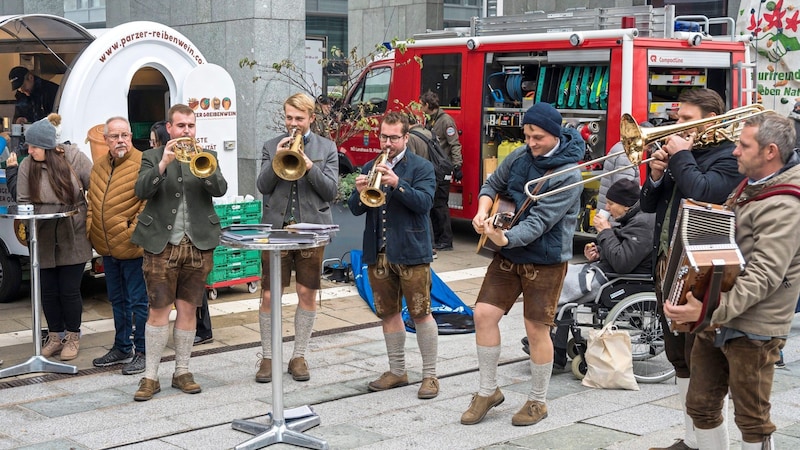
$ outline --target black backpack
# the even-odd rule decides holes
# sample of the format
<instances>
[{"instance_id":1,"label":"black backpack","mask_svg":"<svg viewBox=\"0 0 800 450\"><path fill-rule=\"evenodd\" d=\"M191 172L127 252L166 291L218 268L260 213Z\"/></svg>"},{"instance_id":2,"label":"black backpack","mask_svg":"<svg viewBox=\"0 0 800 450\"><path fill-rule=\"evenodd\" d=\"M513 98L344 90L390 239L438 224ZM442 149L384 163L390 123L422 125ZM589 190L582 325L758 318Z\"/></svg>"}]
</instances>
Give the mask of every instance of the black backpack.
<instances>
[{"instance_id":1,"label":"black backpack","mask_svg":"<svg viewBox=\"0 0 800 450\"><path fill-rule=\"evenodd\" d=\"M453 166L449 157L445 155L443 150L435 137L432 139L427 138L424 134L412 128L409 132L422 139L426 144L428 148L428 158L434 166L437 181L443 181L447 175L453 174Z\"/></svg>"}]
</instances>

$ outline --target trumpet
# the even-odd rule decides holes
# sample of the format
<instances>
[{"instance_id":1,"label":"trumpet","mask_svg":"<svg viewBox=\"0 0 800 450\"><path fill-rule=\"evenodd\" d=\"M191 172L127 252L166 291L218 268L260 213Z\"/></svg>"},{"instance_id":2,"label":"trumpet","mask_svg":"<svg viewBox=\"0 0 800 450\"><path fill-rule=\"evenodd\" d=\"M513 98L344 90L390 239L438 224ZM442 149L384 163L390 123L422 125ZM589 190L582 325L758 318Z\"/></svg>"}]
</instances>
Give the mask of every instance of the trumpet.
<instances>
[{"instance_id":1,"label":"trumpet","mask_svg":"<svg viewBox=\"0 0 800 450\"><path fill-rule=\"evenodd\" d=\"M303 138L298 128L294 128L291 135L292 139L288 151L278 153L272 162L272 167L277 176L288 181L293 181L302 178L306 172L306 164L303 155Z\"/></svg>"},{"instance_id":2,"label":"trumpet","mask_svg":"<svg viewBox=\"0 0 800 450\"><path fill-rule=\"evenodd\" d=\"M382 174L377 170L377 166L386 162L388 158L388 149L377 157L368 175L368 186L360 192L359 197L362 203L369 207L381 207L385 202L385 194L380 188Z\"/></svg>"},{"instance_id":3,"label":"trumpet","mask_svg":"<svg viewBox=\"0 0 800 450\"><path fill-rule=\"evenodd\" d=\"M557 194L602 178L653 161L654 157L643 159L644 152L649 146L654 144L659 145L671 135L683 133L695 133L693 149L700 149L726 140L737 141L747 119L772 111L759 104L752 104L730 110L726 113L697 120L658 127L648 128L641 128L633 117L627 113L622 115L620 123L620 132L621 140L626 155L631 164L538 195L532 194L532 189L537 184L571 171L584 168L613 157L618 154L611 154L559 171L527 182L524 188L526 195L535 202L542 198ZM703 127L702 131L696 132Z\"/></svg>"},{"instance_id":4,"label":"trumpet","mask_svg":"<svg viewBox=\"0 0 800 450\"><path fill-rule=\"evenodd\" d=\"M205 151L199 146L194 138L190 137L181 137L176 140L173 149L177 160L185 163L189 163L189 167L192 174L199 178L206 178L212 175L216 171L218 164L216 158L210 153Z\"/></svg>"}]
</instances>

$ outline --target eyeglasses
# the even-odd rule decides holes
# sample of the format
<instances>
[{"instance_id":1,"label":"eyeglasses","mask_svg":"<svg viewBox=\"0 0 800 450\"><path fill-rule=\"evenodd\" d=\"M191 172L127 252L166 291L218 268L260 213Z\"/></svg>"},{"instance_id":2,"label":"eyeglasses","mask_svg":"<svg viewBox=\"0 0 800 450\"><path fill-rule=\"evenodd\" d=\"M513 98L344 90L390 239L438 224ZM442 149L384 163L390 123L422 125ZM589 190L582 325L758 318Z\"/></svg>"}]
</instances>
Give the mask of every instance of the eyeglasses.
<instances>
[{"instance_id":1,"label":"eyeglasses","mask_svg":"<svg viewBox=\"0 0 800 450\"><path fill-rule=\"evenodd\" d=\"M392 143L396 143L400 141L405 135L396 135L392 136L381 134L379 136L379 140L384 142L388 140Z\"/></svg>"},{"instance_id":2,"label":"eyeglasses","mask_svg":"<svg viewBox=\"0 0 800 450\"><path fill-rule=\"evenodd\" d=\"M116 141L120 139L121 138L124 140L130 139L132 137L131 133L123 133L119 134L112 134L106 135L107 138L111 140Z\"/></svg>"}]
</instances>

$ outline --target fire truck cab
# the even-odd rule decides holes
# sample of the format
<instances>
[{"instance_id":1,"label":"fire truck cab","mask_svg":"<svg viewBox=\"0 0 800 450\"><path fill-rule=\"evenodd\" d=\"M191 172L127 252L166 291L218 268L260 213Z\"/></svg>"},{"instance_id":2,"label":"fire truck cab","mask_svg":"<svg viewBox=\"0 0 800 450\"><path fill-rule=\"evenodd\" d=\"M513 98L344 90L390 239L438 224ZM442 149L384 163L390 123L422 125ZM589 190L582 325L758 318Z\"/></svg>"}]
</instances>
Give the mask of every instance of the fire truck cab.
<instances>
[{"instance_id":1,"label":"fire truck cab","mask_svg":"<svg viewBox=\"0 0 800 450\"><path fill-rule=\"evenodd\" d=\"M421 34L385 59L377 60L367 67L344 99L345 103L371 102L378 116L388 109L401 109L419 100L421 94L429 90L438 94L442 107L456 120L464 159L462 182L451 184L450 206L452 217L470 219L476 214L480 187L496 166L513 148L523 145L521 120L528 107L536 102L551 102L561 113L566 123L579 127L587 143L586 161L603 155L620 139L619 118L627 112L639 121L650 120L655 126L669 120L678 107L677 98L682 90L698 87L712 88L723 96L729 108L751 103L753 86L747 40L735 37L733 19L677 18L673 7L633 7L573 10L562 13L541 13L473 19L470 29ZM379 154L378 129L374 128L342 144L356 166L368 162ZM728 34L711 36L710 29L727 28Z\"/></svg>"}]
</instances>

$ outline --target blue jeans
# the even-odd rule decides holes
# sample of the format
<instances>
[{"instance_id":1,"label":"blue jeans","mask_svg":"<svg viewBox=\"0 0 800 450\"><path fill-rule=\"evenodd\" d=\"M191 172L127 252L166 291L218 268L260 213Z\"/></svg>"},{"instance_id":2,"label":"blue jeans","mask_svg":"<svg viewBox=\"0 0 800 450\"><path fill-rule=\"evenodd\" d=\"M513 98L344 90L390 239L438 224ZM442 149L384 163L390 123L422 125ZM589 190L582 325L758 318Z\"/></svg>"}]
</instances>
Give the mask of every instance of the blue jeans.
<instances>
[{"instance_id":1,"label":"blue jeans","mask_svg":"<svg viewBox=\"0 0 800 450\"><path fill-rule=\"evenodd\" d=\"M145 326L148 316L148 300L142 268L143 258L123 260L104 255L103 260L107 290L112 307L115 329L114 347L123 352L128 353L135 347L135 351L145 353ZM134 339L132 343L130 338L132 329L135 323Z\"/></svg>"}]
</instances>

